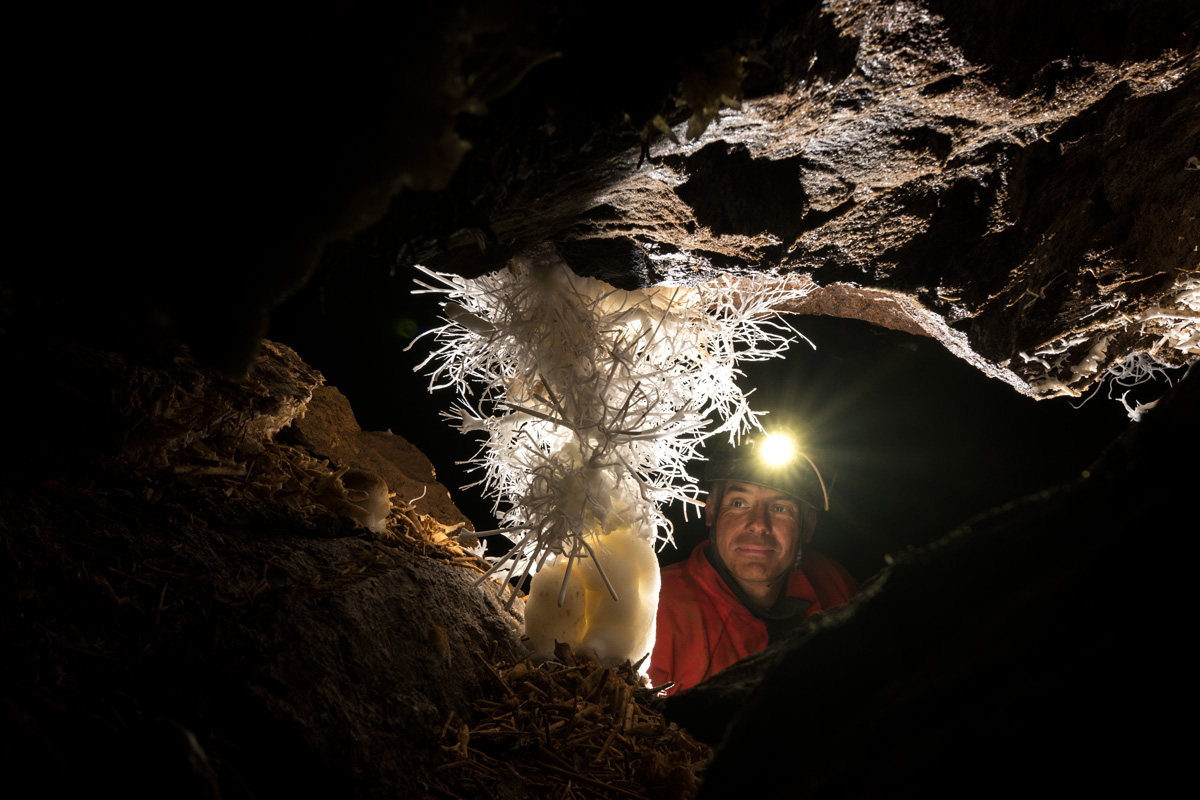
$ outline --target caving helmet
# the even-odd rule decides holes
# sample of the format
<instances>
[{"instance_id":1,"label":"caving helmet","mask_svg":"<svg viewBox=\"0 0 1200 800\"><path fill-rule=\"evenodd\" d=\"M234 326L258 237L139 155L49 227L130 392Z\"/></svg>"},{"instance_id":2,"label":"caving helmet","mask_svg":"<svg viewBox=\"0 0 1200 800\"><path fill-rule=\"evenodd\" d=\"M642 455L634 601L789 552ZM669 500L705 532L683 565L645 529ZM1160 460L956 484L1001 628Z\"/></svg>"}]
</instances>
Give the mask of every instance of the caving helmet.
<instances>
[{"instance_id":1,"label":"caving helmet","mask_svg":"<svg viewBox=\"0 0 1200 800\"><path fill-rule=\"evenodd\" d=\"M798 447L794 436L786 431L776 430L746 437L736 448L727 446L715 452L705 466L705 481L711 486L729 480L738 480L771 488L797 498L817 510L829 510L828 486L832 485L833 477L827 470L824 477L811 457ZM719 503L719 497L709 497Z\"/></svg>"}]
</instances>

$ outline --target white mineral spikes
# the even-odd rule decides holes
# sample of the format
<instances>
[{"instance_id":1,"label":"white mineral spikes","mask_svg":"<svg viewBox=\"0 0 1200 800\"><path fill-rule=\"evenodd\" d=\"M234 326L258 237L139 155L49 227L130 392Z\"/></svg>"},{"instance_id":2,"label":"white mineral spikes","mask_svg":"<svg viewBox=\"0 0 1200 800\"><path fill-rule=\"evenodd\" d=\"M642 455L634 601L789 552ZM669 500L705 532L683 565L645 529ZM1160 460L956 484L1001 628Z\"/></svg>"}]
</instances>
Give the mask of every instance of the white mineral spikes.
<instances>
[{"instance_id":1,"label":"white mineral spikes","mask_svg":"<svg viewBox=\"0 0 1200 800\"><path fill-rule=\"evenodd\" d=\"M723 432L732 438L759 424L734 379L737 360L757 360L782 355L795 332L777 320L776 307L803 296L808 288L777 280L759 287L748 284L624 291L572 273L550 247L512 260L506 269L472 280L421 270L439 285L421 284L425 290L445 294L446 325L433 332L438 346L422 366L434 362L430 388L455 387L460 404L448 415L462 431L488 437L476 459L486 496L493 497L502 532L516 543L511 553L494 559L493 570L518 579L538 571L526 607L527 632L540 655L551 657L555 640L595 650L609 663L641 658L652 646L659 577L652 547L656 539L670 540L670 525L661 512L666 502L695 502L700 493L687 468L704 439ZM710 427L710 413L722 421Z\"/></svg>"}]
</instances>

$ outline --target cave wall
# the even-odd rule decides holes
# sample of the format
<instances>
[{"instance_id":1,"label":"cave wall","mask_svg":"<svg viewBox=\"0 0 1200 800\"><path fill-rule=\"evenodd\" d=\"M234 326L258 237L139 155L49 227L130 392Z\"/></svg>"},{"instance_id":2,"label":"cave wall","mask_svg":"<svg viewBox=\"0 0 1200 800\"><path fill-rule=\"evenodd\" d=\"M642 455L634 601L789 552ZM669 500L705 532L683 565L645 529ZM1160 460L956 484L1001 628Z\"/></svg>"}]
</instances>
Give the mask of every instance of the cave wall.
<instances>
[{"instance_id":1,"label":"cave wall","mask_svg":"<svg viewBox=\"0 0 1200 800\"><path fill-rule=\"evenodd\" d=\"M394 433L361 431L345 398L287 347L266 340L248 375L234 381L183 357L166 369L142 366L109 351L77 347L39 353L46 374L63 376L54 408L23 407L26 428L6 467L0 498L3 684L0 755L12 780L58 794L109 789L133 796L259 797L322 791L341 796L408 797L438 758L438 744L450 719L469 720L473 702L494 679L489 663L521 658L521 602L507 609L497 600L497 585L479 580L487 565L455 539L466 523L425 458ZM386 525L364 525L364 497L348 479L352 471L385 478ZM75 423L106 421L87 435L73 435Z\"/></svg>"}]
</instances>

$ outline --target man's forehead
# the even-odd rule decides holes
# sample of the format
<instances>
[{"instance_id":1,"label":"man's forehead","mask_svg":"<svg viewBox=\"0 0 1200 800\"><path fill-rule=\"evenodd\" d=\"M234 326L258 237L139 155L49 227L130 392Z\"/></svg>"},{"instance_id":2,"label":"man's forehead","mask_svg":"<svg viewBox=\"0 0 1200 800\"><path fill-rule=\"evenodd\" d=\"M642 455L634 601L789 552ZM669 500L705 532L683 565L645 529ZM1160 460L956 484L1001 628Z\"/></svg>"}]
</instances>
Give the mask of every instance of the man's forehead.
<instances>
[{"instance_id":1,"label":"man's forehead","mask_svg":"<svg viewBox=\"0 0 1200 800\"><path fill-rule=\"evenodd\" d=\"M800 503L798 499L788 493L750 482L730 480L725 483L723 494L728 495L733 493L752 494L765 494L772 500L787 500L791 502Z\"/></svg>"}]
</instances>

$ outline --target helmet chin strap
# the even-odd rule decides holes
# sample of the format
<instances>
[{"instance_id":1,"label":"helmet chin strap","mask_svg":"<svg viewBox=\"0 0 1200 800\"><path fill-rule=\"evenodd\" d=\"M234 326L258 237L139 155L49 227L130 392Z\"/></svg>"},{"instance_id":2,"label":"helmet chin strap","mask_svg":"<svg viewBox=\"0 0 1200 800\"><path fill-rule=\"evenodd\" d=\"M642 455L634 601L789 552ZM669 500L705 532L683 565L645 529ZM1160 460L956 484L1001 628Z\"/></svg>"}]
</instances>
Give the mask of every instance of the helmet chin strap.
<instances>
[{"instance_id":1,"label":"helmet chin strap","mask_svg":"<svg viewBox=\"0 0 1200 800\"><path fill-rule=\"evenodd\" d=\"M824 503L824 510L829 512L829 500L828 489L818 467L807 454L801 452L800 455L809 463L817 477L821 487Z\"/></svg>"},{"instance_id":2,"label":"helmet chin strap","mask_svg":"<svg viewBox=\"0 0 1200 800\"><path fill-rule=\"evenodd\" d=\"M784 587L772 608L764 609L752 601L725 564L714 542L711 546L704 550L705 557L721 579L742 605L750 611L754 616L764 620L784 620L797 617L813 603L809 600L801 597L788 597L786 591L786 576Z\"/></svg>"}]
</instances>

